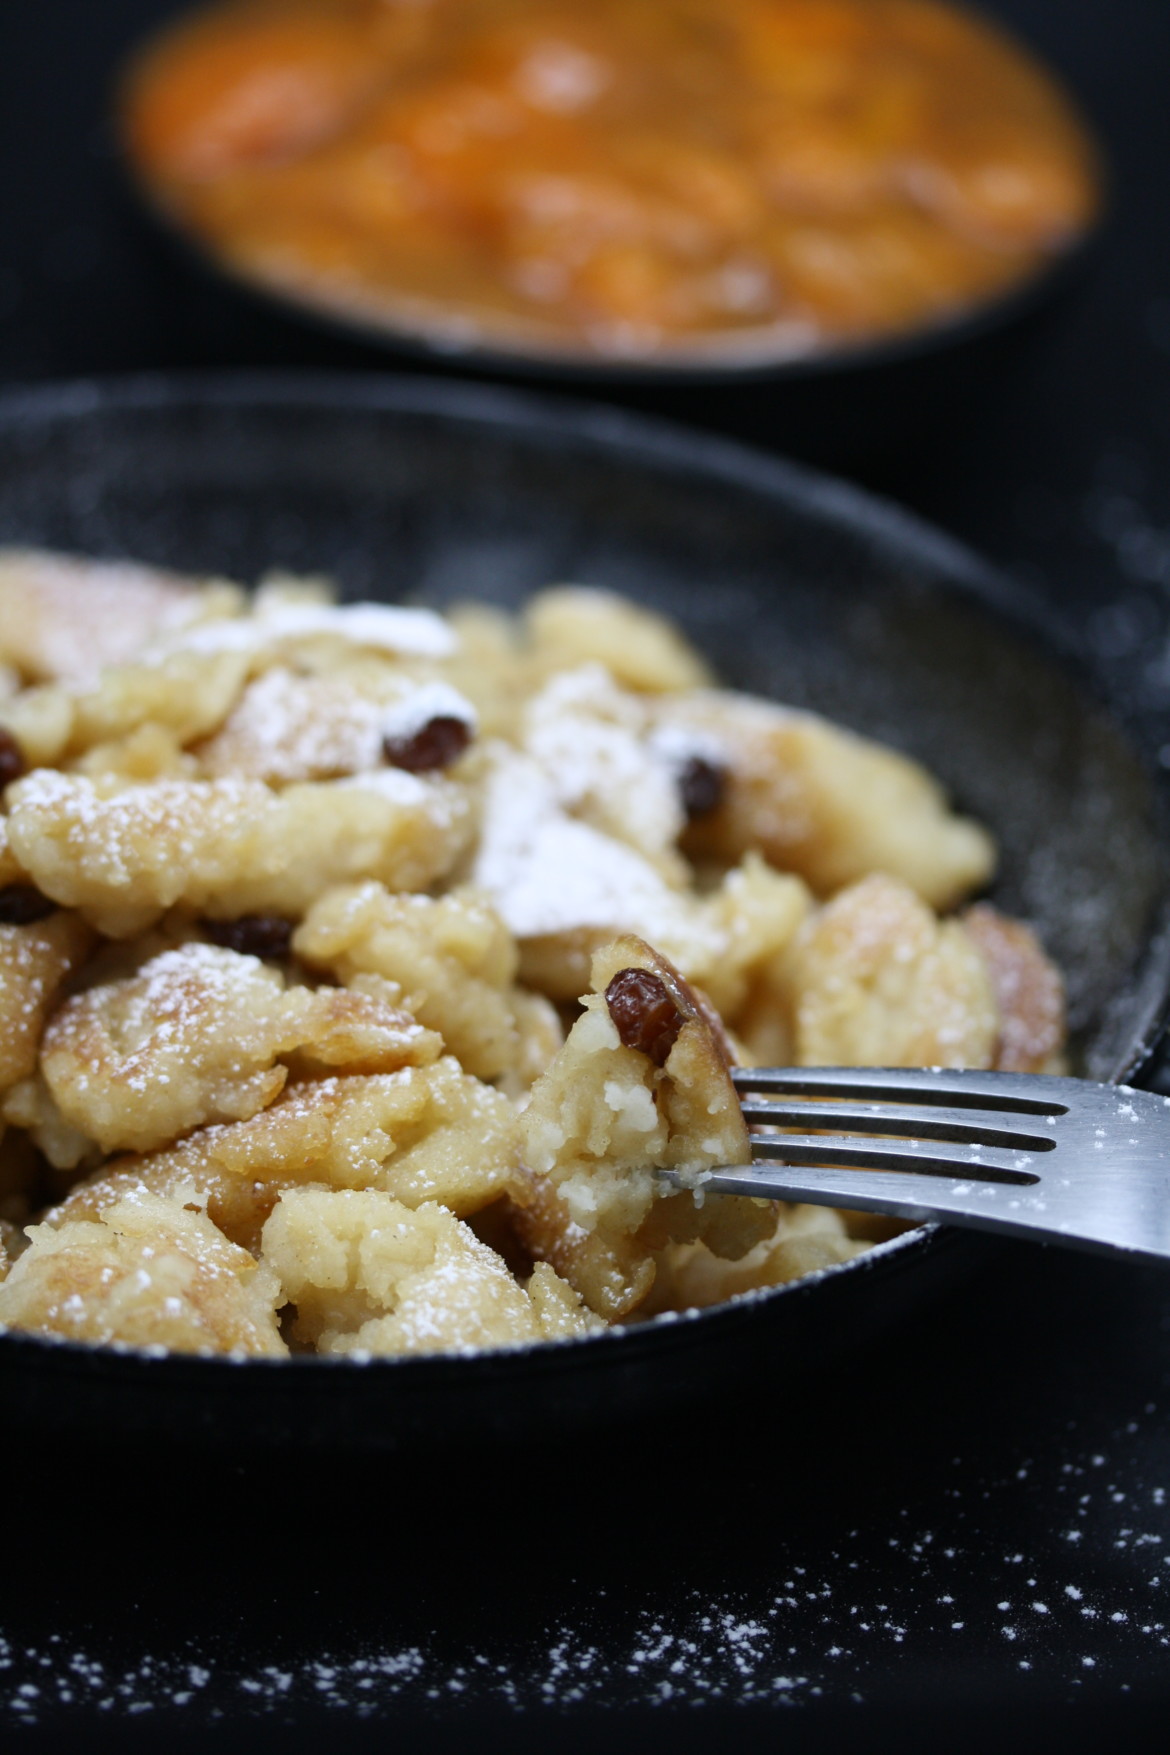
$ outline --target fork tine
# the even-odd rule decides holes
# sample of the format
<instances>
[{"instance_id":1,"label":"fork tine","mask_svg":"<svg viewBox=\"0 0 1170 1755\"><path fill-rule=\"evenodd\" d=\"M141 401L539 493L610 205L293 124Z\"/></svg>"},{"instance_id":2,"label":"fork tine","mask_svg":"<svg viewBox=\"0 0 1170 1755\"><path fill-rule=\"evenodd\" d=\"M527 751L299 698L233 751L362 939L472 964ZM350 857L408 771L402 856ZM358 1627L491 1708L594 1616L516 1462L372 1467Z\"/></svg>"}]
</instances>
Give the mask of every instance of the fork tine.
<instances>
[{"instance_id":1,"label":"fork tine","mask_svg":"<svg viewBox=\"0 0 1170 1755\"><path fill-rule=\"evenodd\" d=\"M857 1131L864 1134L892 1134L1046 1152L1055 1147L1055 1136L1034 1122L1028 1132L1023 1123L1000 1125L992 1119L973 1119L971 1110L935 1108L925 1114L922 1109L892 1105L850 1105L837 1100L830 1103L798 1103L776 1099L760 1102L743 1101L740 1108L747 1123L788 1127L795 1125Z\"/></svg>"},{"instance_id":2,"label":"fork tine","mask_svg":"<svg viewBox=\"0 0 1170 1755\"><path fill-rule=\"evenodd\" d=\"M964 1182L994 1181L1028 1186L1041 1180L1029 1154L990 1149L930 1145L922 1148L916 1140L899 1139L889 1142L855 1136L752 1135L751 1143L756 1157L777 1159L785 1166L851 1165L863 1170L902 1170L921 1176L947 1177ZM868 1182L865 1173L854 1181Z\"/></svg>"},{"instance_id":3,"label":"fork tine","mask_svg":"<svg viewBox=\"0 0 1170 1755\"><path fill-rule=\"evenodd\" d=\"M657 1173L670 1188L692 1188L698 1201L708 1192L884 1212L916 1221L934 1219L1051 1243L1170 1263L1170 1095L1055 1076L906 1069L766 1069L735 1069L737 1089L779 1096L779 1101L742 1105L750 1121L767 1129L749 1135L755 1161L699 1174L662 1170ZM861 1129L853 1134L780 1132L784 1122ZM1013 1150L1003 1143L1015 1137L1011 1116L1031 1150ZM835 1100L805 1104L785 1100L787 1094Z\"/></svg>"},{"instance_id":4,"label":"fork tine","mask_svg":"<svg viewBox=\"0 0 1170 1755\"><path fill-rule=\"evenodd\" d=\"M943 1104L1042 1115L1067 1113L1069 1107L1060 1088L1067 1080L1001 1073L953 1072L943 1069L789 1068L732 1068L731 1076L737 1091L848 1098L860 1101L896 1100L933 1106Z\"/></svg>"},{"instance_id":5,"label":"fork tine","mask_svg":"<svg viewBox=\"0 0 1170 1755\"><path fill-rule=\"evenodd\" d=\"M988 1183L979 1186L980 1208L978 1215L972 1211L972 1184L923 1179L915 1174L873 1170L861 1173L833 1167L792 1169L752 1165L713 1171L702 1179L704 1191L856 1208L918 1220L956 1216L978 1228L1027 1233L1037 1225L1033 1208L1043 1208L1043 1196L1034 1188Z\"/></svg>"}]
</instances>

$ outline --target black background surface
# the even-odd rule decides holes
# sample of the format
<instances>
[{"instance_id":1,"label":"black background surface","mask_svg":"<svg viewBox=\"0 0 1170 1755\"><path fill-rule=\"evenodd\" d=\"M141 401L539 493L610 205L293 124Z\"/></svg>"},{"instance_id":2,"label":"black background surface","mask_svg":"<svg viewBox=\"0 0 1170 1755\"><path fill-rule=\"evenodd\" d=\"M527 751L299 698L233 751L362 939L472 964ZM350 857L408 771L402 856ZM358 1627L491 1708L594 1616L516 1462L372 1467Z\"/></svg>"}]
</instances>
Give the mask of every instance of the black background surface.
<instances>
[{"instance_id":1,"label":"black background surface","mask_svg":"<svg viewBox=\"0 0 1170 1755\"><path fill-rule=\"evenodd\" d=\"M250 1746L635 1745L839 1747L1020 1745L1044 1735L1062 1747L1160 1746L1170 1697L1170 1277L1005 1245L981 1278L831 1376L798 1381L783 1358L754 1397L579 1440L402 1461L62 1450L7 1429L1 1462L8 1484L0 1572L0 1735L73 1747L246 1740ZM957 397L917 443L851 457L853 473L940 522L1091 626L1106 653L1148 652L1141 687L1165 690L1164 599L1170 584L1170 10L1164 0L1002 0L993 6L1063 72L1104 137L1113 173L1112 214L1094 261L987 394ZM176 8L151 0L0 0L0 378L10 381L148 369L265 363L385 366L386 360L196 291L140 222L124 191L104 120L112 68L143 27ZM686 411L698 424L719 414L699 393Z\"/></svg>"}]
</instances>

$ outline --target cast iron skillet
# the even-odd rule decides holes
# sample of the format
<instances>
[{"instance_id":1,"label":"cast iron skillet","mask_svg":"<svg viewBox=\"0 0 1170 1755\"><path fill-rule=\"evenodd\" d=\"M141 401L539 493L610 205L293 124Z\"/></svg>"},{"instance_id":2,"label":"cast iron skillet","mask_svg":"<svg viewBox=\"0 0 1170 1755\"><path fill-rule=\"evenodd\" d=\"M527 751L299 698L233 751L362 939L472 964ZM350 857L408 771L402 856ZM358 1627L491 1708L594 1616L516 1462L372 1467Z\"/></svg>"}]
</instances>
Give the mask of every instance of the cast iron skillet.
<instances>
[{"instance_id":1,"label":"cast iron skillet","mask_svg":"<svg viewBox=\"0 0 1170 1755\"><path fill-rule=\"evenodd\" d=\"M188 0L169 0L161 16L129 58L114 88L110 126L127 180L144 207L191 259L228 283L318 325L383 348L420 356L434 365L452 359L461 367L577 385L679 385L691 389L738 382L765 387L903 365L909 360L967 344L1029 312L1065 279L1100 226L1106 196L1104 155L1083 115L1076 118L1091 146L1099 198L1086 226L1015 282L950 314L871 340L854 341L801 356L769 355L766 346L739 354L732 343L718 349L607 357L572 341L538 340L529 345L520 339L465 333L443 320L441 300L431 315L424 309L362 313L306 289L269 283L261 273L233 263L170 212L129 152L123 120L126 86L140 60L191 12Z\"/></svg>"},{"instance_id":2,"label":"cast iron skillet","mask_svg":"<svg viewBox=\"0 0 1170 1755\"><path fill-rule=\"evenodd\" d=\"M831 467L873 467L969 408L1027 380L1030 361L1099 256L1108 222L1110 170L1102 143L1093 139L1100 193L1099 207L1086 228L1018 282L954 314L890 335L792 358L675 355L620 358L455 335L421 318L364 316L333 307L305 292L276 287L225 259L168 212L147 186L127 152L120 117L120 85L114 85L108 123L110 149L122 164L127 241L137 241L144 272L167 281L158 292L183 340L186 359L216 367L232 363L415 370L572 390L638 409L685 418L701 394L712 426ZM167 0L144 40L145 47L190 9L190 0ZM1082 113L1080 126L1092 137L1091 121Z\"/></svg>"},{"instance_id":3,"label":"cast iron skillet","mask_svg":"<svg viewBox=\"0 0 1170 1755\"><path fill-rule=\"evenodd\" d=\"M349 597L409 597L439 606L470 595L510 605L547 581L572 579L615 587L674 614L731 683L815 709L924 757L962 805L996 830L1004 855L994 899L1033 921L1068 976L1078 1064L1095 1078L1131 1077L1155 1043L1170 983L1166 887L1170 838L1151 758L1164 731L1139 722L1126 726L1102 697L1089 654L1075 653L1013 587L948 539L846 486L727 444L599 409L429 382L257 375L203 381L159 378L35 390L0 402L0 538L252 578L272 565L333 573ZM690 1396L759 1368L819 1367L973 1266L993 1244L941 1227L924 1227L845 1266L737 1304L581 1341L467 1358L242 1363L92 1350L16 1336L0 1337L0 1397L20 1425L306 1445L346 1442L389 1447L614 1417Z\"/></svg>"}]
</instances>

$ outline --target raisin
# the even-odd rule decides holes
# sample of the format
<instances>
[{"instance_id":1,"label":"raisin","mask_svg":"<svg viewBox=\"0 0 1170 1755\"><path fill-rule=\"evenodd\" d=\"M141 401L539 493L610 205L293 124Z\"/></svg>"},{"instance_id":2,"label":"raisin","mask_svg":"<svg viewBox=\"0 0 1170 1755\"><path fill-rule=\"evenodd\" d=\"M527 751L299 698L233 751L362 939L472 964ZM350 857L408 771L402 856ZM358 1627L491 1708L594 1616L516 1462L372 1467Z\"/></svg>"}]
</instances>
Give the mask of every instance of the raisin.
<instances>
[{"instance_id":1,"label":"raisin","mask_svg":"<svg viewBox=\"0 0 1170 1755\"><path fill-rule=\"evenodd\" d=\"M243 955L249 955L267 959L282 959L287 957L290 951L293 923L276 915L254 914L227 921L203 921L203 931L214 943Z\"/></svg>"},{"instance_id":2,"label":"raisin","mask_svg":"<svg viewBox=\"0 0 1170 1755\"><path fill-rule=\"evenodd\" d=\"M664 1065L685 1020L663 981L650 971L632 967L620 971L612 978L605 991L606 1004L623 1046L646 1053L657 1066Z\"/></svg>"},{"instance_id":3,"label":"raisin","mask_svg":"<svg viewBox=\"0 0 1170 1755\"><path fill-rule=\"evenodd\" d=\"M693 755L686 760L678 776L678 788L681 804L688 822L709 814L722 803L725 788L726 771L722 766L700 755Z\"/></svg>"},{"instance_id":4,"label":"raisin","mask_svg":"<svg viewBox=\"0 0 1170 1755\"><path fill-rule=\"evenodd\" d=\"M0 790L21 777L26 772L26 762L20 746L14 736L4 727L0 725Z\"/></svg>"},{"instance_id":5,"label":"raisin","mask_svg":"<svg viewBox=\"0 0 1170 1755\"><path fill-rule=\"evenodd\" d=\"M57 909L58 904L30 884L14 884L0 889L0 924L21 926L34 923L45 918Z\"/></svg>"},{"instance_id":6,"label":"raisin","mask_svg":"<svg viewBox=\"0 0 1170 1755\"><path fill-rule=\"evenodd\" d=\"M411 772L420 773L446 768L464 752L471 740L471 727L462 719L454 716L438 715L407 736L386 736L382 742L386 763Z\"/></svg>"}]
</instances>

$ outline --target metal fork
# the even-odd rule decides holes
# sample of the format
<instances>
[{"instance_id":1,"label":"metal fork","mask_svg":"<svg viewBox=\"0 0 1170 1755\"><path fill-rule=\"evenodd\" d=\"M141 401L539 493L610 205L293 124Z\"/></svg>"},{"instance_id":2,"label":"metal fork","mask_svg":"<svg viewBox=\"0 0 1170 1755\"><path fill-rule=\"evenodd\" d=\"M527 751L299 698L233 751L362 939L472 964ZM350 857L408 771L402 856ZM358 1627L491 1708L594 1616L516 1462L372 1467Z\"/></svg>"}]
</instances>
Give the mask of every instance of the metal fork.
<instances>
[{"instance_id":1,"label":"metal fork","mask_svg":"<svg viewBox=\"0 0 1170 1755\"><path fill-rule=\"evenodd\" d=\"M1170 1097L1126 1087L1052 1076L942 1070L737 1068L732 1073L757 1158L776 1161L712 1170L698 1178L663 1172L669 1181L710 1191L877 1211L919 1221L932 1219L1071 1246L1170 1260ZM832 1133L777 1133L776 1128L832 1129Z\"/></svg>"}]
</instances>

